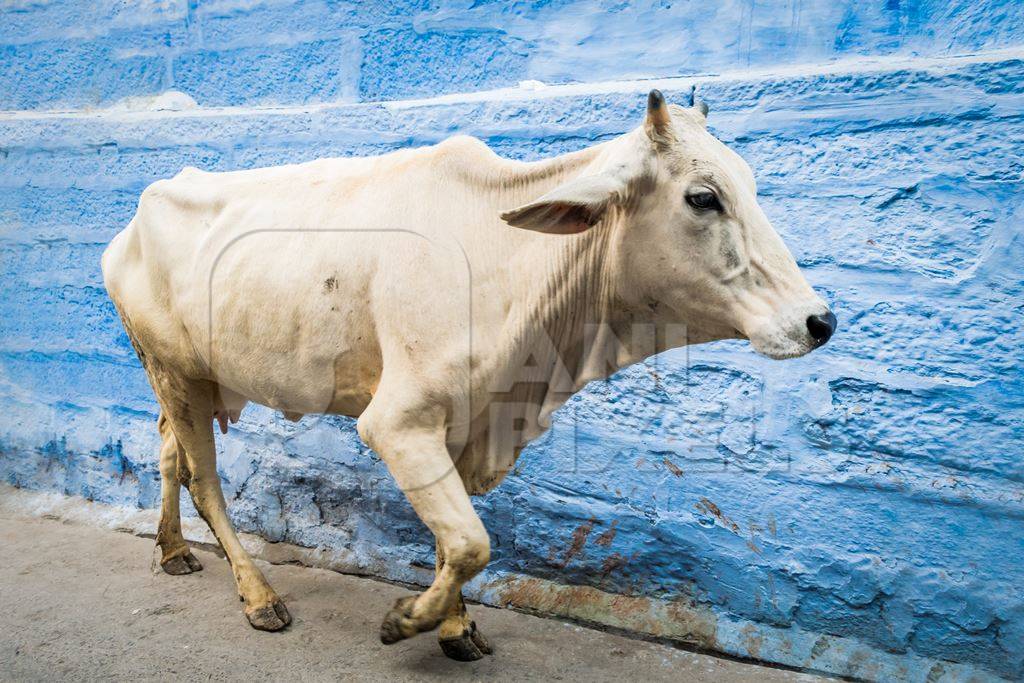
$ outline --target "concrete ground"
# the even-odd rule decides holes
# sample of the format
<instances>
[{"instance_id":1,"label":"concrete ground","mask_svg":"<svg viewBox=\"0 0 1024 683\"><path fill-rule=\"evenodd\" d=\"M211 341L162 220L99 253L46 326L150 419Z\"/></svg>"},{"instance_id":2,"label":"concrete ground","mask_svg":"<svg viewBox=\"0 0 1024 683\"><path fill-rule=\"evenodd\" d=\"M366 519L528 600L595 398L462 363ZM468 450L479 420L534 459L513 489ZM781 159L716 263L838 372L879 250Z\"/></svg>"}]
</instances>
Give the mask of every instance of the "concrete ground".
<instances>
[{"instance_id":1,"label":"concrete ground","mask_svg":"<svg viewBox=\"0 0 1024 683\"><path fill-rule=\"evenodd\" d=\"M509 611L471 605L478 625L496 647L496 654L474 663L458 663L443 657L432 633L390 646L380 644L377 635L380 620L396 598L409 593L404 588L323 570L284 565L262 565L295 619L284 633L263 633L249 627L242 613L226 561L209 552L195 551L205 570L188 576L165 576L156 565L152 540L48 519L27 518L4 513L0 517L0 679L7 681L125 679L196 680L356 680L360 681L465 680L526 680L766 682L818 680L813 676L707 656Z\"/></svg>"}]
</instances>

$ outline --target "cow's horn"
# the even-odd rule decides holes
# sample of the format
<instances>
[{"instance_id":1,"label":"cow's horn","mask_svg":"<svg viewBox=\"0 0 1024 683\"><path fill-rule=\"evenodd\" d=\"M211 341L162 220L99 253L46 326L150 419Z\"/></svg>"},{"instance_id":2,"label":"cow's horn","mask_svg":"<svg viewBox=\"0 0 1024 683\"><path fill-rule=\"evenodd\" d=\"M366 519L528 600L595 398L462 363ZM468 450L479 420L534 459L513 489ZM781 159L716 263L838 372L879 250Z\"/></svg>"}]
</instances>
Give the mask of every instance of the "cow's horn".
<instances>
[{"instance_id":1,"label":"cow's horn","mask_svg":"<svg viewBox=\"0 0 1024 683\"><path fill-rule=\"evenodd\" d=\"M652 89L648 96L648 113L653 112L658 110L665 106L665 99L662 93L656 89Z\"/></svg>"},{"instance_id":2,"label":"cow's horn","mask_svg":"<svg viewBox=\"0 0 1024 683\"><path fill-rule=\"evenodd\" d=\"M670 114L663 95L658 89L652 89L648 96L647 114L645 123L648 134L657 141L664 141L664 138L669 137L671 122Z\"/></svg>"}]
</instances>

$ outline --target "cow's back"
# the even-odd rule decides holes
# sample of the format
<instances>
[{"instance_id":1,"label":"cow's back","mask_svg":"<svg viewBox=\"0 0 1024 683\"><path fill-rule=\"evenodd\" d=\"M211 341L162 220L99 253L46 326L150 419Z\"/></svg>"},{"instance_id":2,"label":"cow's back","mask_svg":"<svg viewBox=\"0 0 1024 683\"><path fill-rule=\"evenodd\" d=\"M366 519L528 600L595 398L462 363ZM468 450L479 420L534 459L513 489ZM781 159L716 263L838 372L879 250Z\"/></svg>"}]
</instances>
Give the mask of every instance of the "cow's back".
<instances>
[{"instance_id":1,"label":"cow's back","mask_svg":"<svg viewBox=\"0 0 1024 683\"><path fill-rule=\"evenodd\" d=\"M418 344L431 343L430 360L443 367L467 354L471 282L481 290L490 264L469 264L467 253L501 260L501 249L473 249L483 214L497 227L499 208L481 207L476 194L445 198L457 180L445 172L445 156L463 157L486 151L457 143L359 159L326 159L297 165L224 173L208 173L191 169L146 188L133 221L110 244L103 258L104 278L110 295L148 353L190 375L212 379L253 401L298 412L338 412L356 415L373 394L389 344L403 355Z\"/></svg>"},{"instance_id":2,"label":"cow's back","mask_svg":"<svg viewBox=\"0 0 1024 683\"><path fill-rule=\"evenodd\" d=\"M360 166L360 160L323 160L300 165L224 173L207 173L189 168L171 179L156 182L143 192L134 220L111 242L102 259L106 287L135 339L151 356L189 376L212 379L254 401L299 412L325 412L335 403L336 412L353 413L367 400L380 364L373 319L366 298L381 249L372 243L372 234L345 220L341 212L374 170ZM346 386L339 397L332 381L339 358L350 360L357 373L337 378Z\"/></svg>"}]
</instances>

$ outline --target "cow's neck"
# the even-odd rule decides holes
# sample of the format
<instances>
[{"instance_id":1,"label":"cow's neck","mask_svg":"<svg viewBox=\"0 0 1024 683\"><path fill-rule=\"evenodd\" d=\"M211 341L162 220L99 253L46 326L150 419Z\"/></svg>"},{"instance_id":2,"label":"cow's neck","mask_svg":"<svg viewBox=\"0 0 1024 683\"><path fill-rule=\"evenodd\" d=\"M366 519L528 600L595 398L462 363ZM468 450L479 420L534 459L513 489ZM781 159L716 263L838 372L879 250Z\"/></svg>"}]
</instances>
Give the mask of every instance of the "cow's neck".
<instances>
[{"instance_id":1,"label":"cow's neck","mask_svg":"<svg viewBox=\"0 0 1024 683\"><path fill-rule=\"evenodd\" d=\"M590 381L607 377L619 369L643 359L655 352L655 339L663 336L650 320L622 306L616 295L615 271L610 266L609 250L615 225L600 224L580 238L569 241L554 255L543 291L533 293L535 298L526 309L536 311L535 323L557 355L557 363L552 365L542 412L546 414L563 404L573 394ZM608 223L617 218L610 215Z\"/></svg>"},{"instance_id":2,"label":"cow's neck","mask_svg":"<svg viewBox=\"0 0 1024 683\"><path fill-rule=\"evenodd\" d=\"M609 255L610 246L622 214L614 209L597 225L583 234L554 240L549 236L536 235L530 254L533 286L527 288L517 306L512 335L507 338L517 350L513 355L520 360L520 375L531 379L519 393L518 398L539 406L542 420L588 381L608 376L618 369L651 353L633 343L633 328L643 321L620 305L616 297L616 282ZM512 182L518 202L528 201L579 175L591 172L602 147L594 148L548 160Z\"/></svg>"}]
</instances>

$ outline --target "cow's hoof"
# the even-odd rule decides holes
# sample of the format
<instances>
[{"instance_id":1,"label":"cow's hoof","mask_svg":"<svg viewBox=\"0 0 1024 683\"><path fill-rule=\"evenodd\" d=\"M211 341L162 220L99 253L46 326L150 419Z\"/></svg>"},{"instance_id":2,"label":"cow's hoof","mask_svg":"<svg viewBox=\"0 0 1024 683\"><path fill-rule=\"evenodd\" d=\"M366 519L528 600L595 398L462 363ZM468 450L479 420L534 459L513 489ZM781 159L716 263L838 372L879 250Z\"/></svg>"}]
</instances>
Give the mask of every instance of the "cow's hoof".
<instances>
[{"instance_id":1,"label":"cow's hoof","mask_svg":"<svg viewBox=\"0 0 1024 683\"><path fill-rule=\"evenodd\" d=\"M181 575L188 574L202 570L203 568L199 560L192 555L190 551L184 555L174 557L160 563L162 568L168 575Z\"/></svg>"},{"instance_id":2,"label":"cow's hoof","mask_svg":"<svg viewBox=\"0 0 1024 683\"><path fill-rule=\"evenodd\" d=\"M460 637L447 639L442 639L438 641L444 655L449 658L457 661L466 662L475 661L483 658L484 654L473 641L470 636L467 634Z\"/></svg>"},{"instance_id":3,"label":"cow's hoof","mask_svg":"<svg viewBox=\"0 0 1024 683\"><path fill-rule=\"evenodd\" d=\"M470 636L474 643L481 652L486 655L493 654L494 650L489 642L477 628L475 622L471 620L470 625Z\"/></svg>"},{"instance_id":4,"label":"cow's hoof","mask_svg":"<svg viewBox=\"0 0 1024 683\"><path fill-rule=\"evenodd\" d=\"M392 609L387 613L380 627L380 639L383 644L389 645L417 634L419 630L411 620L411 611L417 596L407 596L396 601Z\"/></svg>"},{"instance_id":5,"label":"cow's hoof","mask_svg":"<svg viewBox=\"0 0 1024 683\"><path fill-rule=\"evenodd\" d=\"M444 654L451 659L464 662L475 661L493 653L493 649L487 640L476 627L475 622L470 622L470 626L460 637L444 639L439 639L440 646Z\"/></svg>"},{"instance_id":6,"label":"cow's hoof","mask_svg":"<svg viewBox=\"0 0 1024 683\"><path fill-rule=\"evenodd\" d=\"M278 631L283 629L291 623L292 619L284 603L278 599L269 605L245 609L245 614L252 627L258 630L269 631Z\"/></svg>"}]
</instances>

